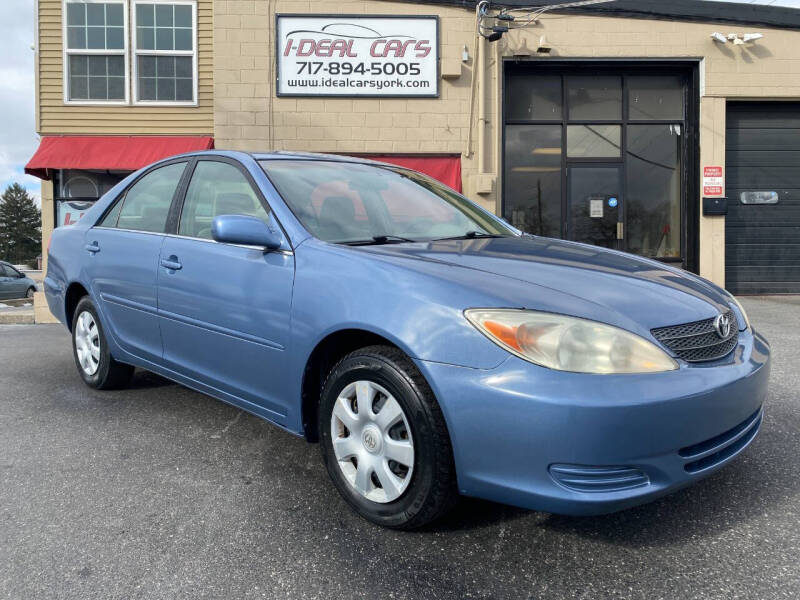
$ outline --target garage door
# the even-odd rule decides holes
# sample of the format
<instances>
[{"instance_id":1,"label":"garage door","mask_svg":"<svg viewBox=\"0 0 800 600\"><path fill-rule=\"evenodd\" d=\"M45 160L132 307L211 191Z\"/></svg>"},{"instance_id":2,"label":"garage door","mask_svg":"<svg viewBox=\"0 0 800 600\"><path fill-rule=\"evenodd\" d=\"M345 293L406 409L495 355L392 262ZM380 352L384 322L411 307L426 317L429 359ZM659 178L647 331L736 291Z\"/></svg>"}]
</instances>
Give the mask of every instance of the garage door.
<instances>
[{"instance_id":1,"label":"garage door","mask_svg":"<svg viewBox=\"0 0 800 600\"><path fill-rule=\"evenodd\" d=\"M728 199L728 214L726 220L726 287L735 294L800 293L800 103L728 103L726 139L726 192Z\"/></svg>"}]
</instances>

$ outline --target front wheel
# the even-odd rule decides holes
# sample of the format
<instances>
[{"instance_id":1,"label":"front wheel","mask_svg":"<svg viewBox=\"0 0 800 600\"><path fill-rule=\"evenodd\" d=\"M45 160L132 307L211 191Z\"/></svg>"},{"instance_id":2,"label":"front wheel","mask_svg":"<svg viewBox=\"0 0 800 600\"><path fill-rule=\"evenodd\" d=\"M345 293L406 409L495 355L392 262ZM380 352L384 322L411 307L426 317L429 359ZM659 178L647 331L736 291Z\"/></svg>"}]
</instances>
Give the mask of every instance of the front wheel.
<instances>
[{"instance_id":1,"label":"front wheel","mask_svg":"<svg viewBox=\"0 0 800 600\"><path fill-rule=\"evenodd\" d=\"M34 298L35 290L36 292L35 288L31 287L27 290L26 294L26 298L29 299L30 299Z\"/></svg>"},{"instance_id":2,"label":"front wheel","mask_svg":"<svg viewBox=\"0 0 800 600\"><path fill-rule=\"evenodd\" d=\"M114 389L123 387L129 382L134 371L134 367L114 360L109 351L107 342L95 306L89 297L85 296L79 302L75 310L72 322L72 336L74 357L79 373L86 384L97 389Z\"/></svg>"},{"instance_id":3,"label":"front wheel","mask_svg":"<svg viewBox=\"0 0 800 600\"><path fill-rule=\"evenodd\" d=\"M360 514L376 524L399 529L414 529L433 521L449 509L457 498L455 471L449 437L442 413L430 388L411 360L397 349L385 346L373 346L350 353L334 367L324 383L319 410L320 441L323 459L333 483L346 501Z\"/></svg>"}]
</instances>

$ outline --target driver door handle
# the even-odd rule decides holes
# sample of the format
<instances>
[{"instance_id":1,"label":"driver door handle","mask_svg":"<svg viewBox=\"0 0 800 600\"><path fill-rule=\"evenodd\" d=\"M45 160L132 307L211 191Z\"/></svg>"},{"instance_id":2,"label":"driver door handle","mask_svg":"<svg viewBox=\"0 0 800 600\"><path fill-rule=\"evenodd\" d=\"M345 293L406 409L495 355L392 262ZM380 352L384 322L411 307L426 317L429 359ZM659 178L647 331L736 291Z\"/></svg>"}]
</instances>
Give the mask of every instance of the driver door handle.
<instances>
[{"instance_id":1,"label":"driver door handle","mask_svg":"<svg viewBox=\"0 0 800 600\"><path fill-rule=\"evenodd\" d=\"M88 243L85 245L85 249L91 254L95 254L100 251L100 247L98 241L95 241Z\"/></svg>"},{"instance_id":2,"label":"driver door handle","mask_svg":"<svg viewBox=\"0 0 800 600\"><path fill-rule=\"evenodd\" d=\"M179 261L177 257L171 256L167 259L161 259L160 263L162 267L163 267L169 270L176 271L181 269L182 265Z\"/></svg>"}]
</instances>

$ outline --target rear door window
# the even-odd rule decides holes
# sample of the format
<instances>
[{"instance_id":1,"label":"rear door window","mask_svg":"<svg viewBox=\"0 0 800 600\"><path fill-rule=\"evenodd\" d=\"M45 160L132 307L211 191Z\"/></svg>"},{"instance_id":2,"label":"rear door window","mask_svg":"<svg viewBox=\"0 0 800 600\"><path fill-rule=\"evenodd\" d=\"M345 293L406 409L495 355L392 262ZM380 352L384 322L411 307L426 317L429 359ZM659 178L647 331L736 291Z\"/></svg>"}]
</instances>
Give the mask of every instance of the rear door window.
<instances>
[{"instance_id":1,"label":"rear door window","mask_svg":"<svg viewBox=\"0 0 800 600\"><path fill-rule=\"evenodd\" d=\"M121 229L161 233L165 233L170 206L186 166L186 162L172 164L153 170L137 181L126 193L118 218L116 226ZM108 224L104 221L103 226L114 226ZM112 210L109 216L117 211Z\"/></svg>"}]
</instances>

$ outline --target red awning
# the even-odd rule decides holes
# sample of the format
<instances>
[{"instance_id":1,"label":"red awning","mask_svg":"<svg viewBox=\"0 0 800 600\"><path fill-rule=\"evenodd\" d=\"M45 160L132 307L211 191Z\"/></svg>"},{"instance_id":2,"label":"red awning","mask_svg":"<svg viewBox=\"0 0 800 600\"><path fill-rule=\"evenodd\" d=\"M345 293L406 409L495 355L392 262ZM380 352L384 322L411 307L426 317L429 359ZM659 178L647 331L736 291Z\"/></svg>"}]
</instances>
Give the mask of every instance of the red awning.
<instances>
[{"instance_id":1,"label":"red awning","mask_svg":"<svg viewBox=\"0 0 800 600\"><path fill-rule=\"evenodd\" d=\"M409 168L425 174L447 185L458 192L462 192L461 160L459 155L440 156L410 155L373 155L365 156L361 157Z\"/></svg>"},{"instance_id":2,"label":"red awning","mask_svg":"<svg viewBox=\"0 0 800 600\"><path fill-rule=\"evenodd\" d=\"M134 171L158 160L182 153L214 148L213 137L187 136L60 136L58 137L43 137L38 149L25 168L26 173L44 179L50 179L52 169L104 170Z\"/></svg>"}]
</instances>

